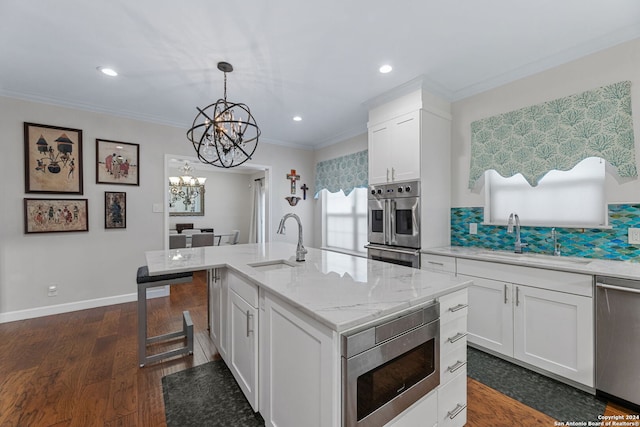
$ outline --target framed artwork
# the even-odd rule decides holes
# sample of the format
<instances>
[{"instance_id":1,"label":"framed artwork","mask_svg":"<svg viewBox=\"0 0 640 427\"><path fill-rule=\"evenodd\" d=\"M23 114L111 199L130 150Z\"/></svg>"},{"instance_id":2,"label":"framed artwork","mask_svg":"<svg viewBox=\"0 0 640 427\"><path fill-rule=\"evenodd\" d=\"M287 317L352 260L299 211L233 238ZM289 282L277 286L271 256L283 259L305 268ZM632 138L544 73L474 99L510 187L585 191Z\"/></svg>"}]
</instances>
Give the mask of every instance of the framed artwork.
<instances>
[{"instance_id":1,"label":"framed artwork","mask_svg":"<svg viewBox=\"0 0 640 427\"><path fill-rule=\"evenodd\" d=\"M25 234L34 233L65 232L88 231L88 199L36 199L24 198Z\"/></svg>"},{"instance_id":2,"label":"framed artwork","mask_svg":"<svg viewBox=\"0 0 640 427\"><path fill-rule=\"evenodd\" d=\"M25 165L25 193L58 193L83 194L82 134L82 130L24 122Z\"/></svg>"},{"instance_id":3,"label":"framed artwork","mask_svg":"<svg viewBox=\"0 0 640 427\"><path fill-rule=\"evenodd\" d=\"M96 183L127 185L139 185L139 144L114 141L100 139L96 139Z\"/></svg>"},{"instance_id":4,"label":"framed artwork","mask_svg":"<svg viewBox=\"0 0 640 427\"><path fill-rule=\"evenodd\" d=\"M105 192L105 229L121 229L126 228L126 192Z\"/></svg>"}]
</instances>

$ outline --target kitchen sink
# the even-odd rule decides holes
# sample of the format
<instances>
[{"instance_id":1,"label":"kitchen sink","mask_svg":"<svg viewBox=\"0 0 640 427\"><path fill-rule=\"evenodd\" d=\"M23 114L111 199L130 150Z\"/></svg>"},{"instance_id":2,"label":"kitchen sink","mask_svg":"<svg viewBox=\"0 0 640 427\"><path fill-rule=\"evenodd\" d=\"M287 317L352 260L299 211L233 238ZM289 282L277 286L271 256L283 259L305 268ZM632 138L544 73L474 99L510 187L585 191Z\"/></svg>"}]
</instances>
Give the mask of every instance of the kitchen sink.
<instances>
[{"instance_id":1,"label":"kitchen sink","mask_svg":"<svg viewBox=\"0 0 640 427\"><path fill-rule=\"evenodd\" d=\"M559 265L584 265L588 264L593 260L581 258L564 257L533 253L521 253L523 254L504 252L484 251L479 254L489 259L501 260L538 262L542 264Z\"/></svg>"},{"instance_id":2,"label":"kitchen sink","mask_svg":"<svg viewBox=\"0 0 640 427\"><path fill-rule=\"evenodd\" d=\"M297 264L289 261L283 260L273 260L275 261L270 261L248 264L248 265L256 270L264 272L264 271L279 270L293 268L297 267Z\"/></svg>"}]
</instances>

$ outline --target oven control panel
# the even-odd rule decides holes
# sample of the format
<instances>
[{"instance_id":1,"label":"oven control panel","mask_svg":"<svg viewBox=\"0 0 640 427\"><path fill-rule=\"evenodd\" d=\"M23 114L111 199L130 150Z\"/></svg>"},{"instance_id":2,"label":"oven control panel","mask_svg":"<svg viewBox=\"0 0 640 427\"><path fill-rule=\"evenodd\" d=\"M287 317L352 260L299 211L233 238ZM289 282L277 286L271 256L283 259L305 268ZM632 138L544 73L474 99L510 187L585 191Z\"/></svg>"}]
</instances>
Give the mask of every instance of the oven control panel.
<instances>
[{"instance_id":1,"label":"oven control panel","mask_svg":"<svg viewBox=\"0 0 640 427\"><path fill-rule=\"evenodd\" d=\"M420 197L420 181L408 181L410 182L387 184L373 185L369 186L369 199L386 199L408 197Z\"/></svg>"}]
</instances>

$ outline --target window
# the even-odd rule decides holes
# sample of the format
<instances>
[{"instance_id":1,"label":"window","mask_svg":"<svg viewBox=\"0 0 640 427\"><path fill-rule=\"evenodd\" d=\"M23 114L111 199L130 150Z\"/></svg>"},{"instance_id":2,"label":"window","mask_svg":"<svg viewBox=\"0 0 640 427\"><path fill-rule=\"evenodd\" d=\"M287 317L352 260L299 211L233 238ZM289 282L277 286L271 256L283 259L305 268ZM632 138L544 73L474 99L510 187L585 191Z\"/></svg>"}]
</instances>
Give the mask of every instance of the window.
<instances>
[{"instance_id":1,"label":"window","mask_svg":"<svg viewBox=\"0 0 640 427\"><path fill-rule=\"evenodd\" d=\"M365 245L367 244L367 188L356 188L346 197L343 191L331 193L326 190L321 190L323 217L323 246L331 248L353 252L366 253Z\"/></svg>"},{"instance_id":2,"label":"window","mask_svg":"<svg viewBox=\"0 0 640 427\"><path fill-rule=\"evenodd\" d=\"M584 160L568 171L552 170L541 179L537 187L531 187L520 173L506 179L493 170L485 171L486 196L485 223L505 225L511 212L517 213L523 225L531 226L600 227L607 225L607 220L604 190L605 180L605 162L602 158L592 157Z\"/></svg>"}]
</instances>

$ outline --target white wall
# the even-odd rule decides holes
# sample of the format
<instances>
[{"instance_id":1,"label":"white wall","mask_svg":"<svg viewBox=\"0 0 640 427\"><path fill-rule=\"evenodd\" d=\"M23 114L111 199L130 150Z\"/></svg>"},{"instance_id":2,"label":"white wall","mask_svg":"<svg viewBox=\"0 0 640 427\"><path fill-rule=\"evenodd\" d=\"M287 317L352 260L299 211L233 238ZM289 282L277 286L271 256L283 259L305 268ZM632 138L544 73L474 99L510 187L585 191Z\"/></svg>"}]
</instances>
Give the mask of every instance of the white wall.
<instances>
[{"instance_id":1,"label":"white wall","mask_svg":"<svg viewBox=\"0 0 640 427\"><path fill-rule=\"evenodd\" d=\"M3 164L0 175L4 184L0 209L0 322L133 300L136 292L135 274L138 266L145 264L144 251L164 248L164 213L152 213L153 203L164 203L164 153L193 155L191 145L187 142L184 129L45 104L0 97L0 126L2 130ZM89 232L24 234L23 201L24 197L45 198L49 196L24 193L23 122L27 122L83 129L84 195L69 198L88 198L89 218ZM291 208L284 198L290 192L286 173L293 168L301 175L301 182L311 186L315 167L313 152L261 143L254 157L254 163L272 166L272 229L284 213L294 211L300 216L307 231L313 227L314 215L309 199ZM95 184L95 138L140 144L140 187ZM104 191L125 191L127 195L127 228L123 230L104 230ZM295 233L290 232L286 237L272 233L272 240L296 241ZM58 297L47 297L47 287L52 284L58 285ZM313 236L309 233L304 244L314 246ZM64 195L51 195L52 198L64 198Z\"/></svg>"},{"instance_id":2,"label":"white wall","mask_svg":"<svg viewBox=\"0 0 640 427\"><path fill-rule=\"evenodd\" d=\"M562 97L593 89L613 83L628 80L632 82L631 88L634 131L636 142L636 160L640 159L640 59L640 40L634 40L546 71L457 102L452 104L452 207L484 206L484 188L478 193L473 193L468 188L470 153L470 126L473 121ZM606 196L607 203L640 202L640 180L620 184L607 173Z\"/></svg>"}]
</instances>

